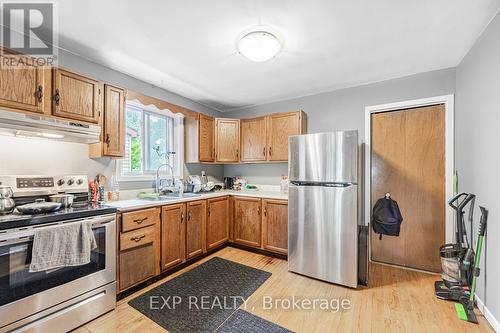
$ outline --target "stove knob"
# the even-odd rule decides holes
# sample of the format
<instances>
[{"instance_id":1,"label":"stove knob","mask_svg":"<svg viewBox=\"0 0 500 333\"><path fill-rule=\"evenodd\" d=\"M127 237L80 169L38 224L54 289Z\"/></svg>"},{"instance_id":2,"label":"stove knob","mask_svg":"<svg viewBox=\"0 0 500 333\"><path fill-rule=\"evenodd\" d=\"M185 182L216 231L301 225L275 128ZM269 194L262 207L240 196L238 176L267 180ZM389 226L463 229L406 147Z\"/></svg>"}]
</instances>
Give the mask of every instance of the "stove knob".
<instances>
[{"instance_id":1,"label":"stove knob","mask_svg":"<svg viewBox=\"0 0 500 333\"><path fill-rule=\"evenodd\" d=\"M83 183L83 179L78 179L77 181L77 185L82 185Z\"/></svg>"},{"instance_id":2,"label":"stove knob","mask_svg":"<svg viewBox=\"0 0 500 333\"><path fill-rule=\"evenodd\" d=\"M68 185L70 186L74 184L74 180L73 179L69 179L67 182Z\"/></svg>"},{"instance_id":3,"label":"stove knob","mask_svg":"<svg viewBox=\"0 0 500 333\"><path fill-rule=\"evenodd\" d=\"M57 182L58 185L60 186L64 185L65 181L63 179L59 179Z\"/></svg>"}]
</instances>

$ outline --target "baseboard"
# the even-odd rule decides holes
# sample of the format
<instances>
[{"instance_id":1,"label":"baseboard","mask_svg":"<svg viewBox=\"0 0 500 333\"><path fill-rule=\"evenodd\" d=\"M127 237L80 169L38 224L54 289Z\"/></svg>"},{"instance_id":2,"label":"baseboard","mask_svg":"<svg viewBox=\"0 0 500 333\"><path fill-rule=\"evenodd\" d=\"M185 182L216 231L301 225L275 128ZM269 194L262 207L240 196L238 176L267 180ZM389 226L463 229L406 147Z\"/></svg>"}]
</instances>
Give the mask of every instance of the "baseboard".
<instances>
[{"instance_id":1,"label":"baseboard","mask_svg":"<svg viewBox=\"0 0 500 333\"><path fill-rule=\"evenodd\" d=\"M493 315L485 305L483 301L476 294L475 296L476 304L478 308L495 331L495 332L499 333L500 331L500 324L499 322Z\"/></svg>"}]
</instances>

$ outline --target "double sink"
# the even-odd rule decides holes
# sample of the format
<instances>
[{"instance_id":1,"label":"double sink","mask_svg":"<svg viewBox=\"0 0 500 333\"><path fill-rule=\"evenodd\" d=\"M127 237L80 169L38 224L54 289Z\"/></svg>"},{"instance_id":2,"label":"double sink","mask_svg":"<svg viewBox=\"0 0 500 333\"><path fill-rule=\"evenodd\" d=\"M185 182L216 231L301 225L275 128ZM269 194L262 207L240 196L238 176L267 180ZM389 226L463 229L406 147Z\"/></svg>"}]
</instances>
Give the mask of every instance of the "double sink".
<instances>
[{"instance_id":1,"label":"double sink","mask_svg":"<svg viewBox=\"0 0 500 333\"><path fill-rule=\"evenodd\" d=\"M154 193L146 193L139 199L146 201L164 201L175 200L185 198L189 198L200 197L201 195L202 194L192 193L181 193L183 194L175 193L162 194Z\"/></svg>"}]
</instances>

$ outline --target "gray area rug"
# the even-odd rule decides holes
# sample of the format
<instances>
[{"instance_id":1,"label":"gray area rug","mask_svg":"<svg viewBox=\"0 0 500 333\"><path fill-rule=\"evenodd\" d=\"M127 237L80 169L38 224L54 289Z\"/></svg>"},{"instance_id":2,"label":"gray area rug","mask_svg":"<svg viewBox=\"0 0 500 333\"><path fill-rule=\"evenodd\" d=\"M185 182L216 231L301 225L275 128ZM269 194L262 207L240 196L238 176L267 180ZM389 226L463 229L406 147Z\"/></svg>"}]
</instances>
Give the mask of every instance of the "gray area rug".
<instances>
[{"instance_id":1,"label":"gray area rug","mask_svg":"<svg viewBox=\"0 0 500 333\"><path fill-rule=\"evenodd\" d=\"M216 332L219 333L292 333L294 332L289 330L271 322L254 315L244 310L239 309L231 315L219 328Z\"/></svg>"},{"instance_id":2,"label":"gray area rug","mask_svg":"<svg viewBox=\"0 0 500 333\"><path fill-rule=\"evenodd\" d=\"M214 257L201 265L159 286L132 300L127 303L167 330L172 333L199 332L213 332L236 311L253 292L270 277L271 273L260 270L220 258Z\"/></svg>"}]
</instances>

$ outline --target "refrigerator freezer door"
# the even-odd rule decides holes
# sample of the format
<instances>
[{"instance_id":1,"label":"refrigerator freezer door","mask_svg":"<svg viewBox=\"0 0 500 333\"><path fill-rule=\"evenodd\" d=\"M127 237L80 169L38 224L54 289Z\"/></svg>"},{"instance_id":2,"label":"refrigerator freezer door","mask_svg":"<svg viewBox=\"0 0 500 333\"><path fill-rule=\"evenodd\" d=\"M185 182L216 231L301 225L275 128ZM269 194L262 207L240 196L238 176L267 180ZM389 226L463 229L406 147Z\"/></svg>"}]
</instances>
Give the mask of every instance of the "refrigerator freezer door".
<instances>
[{"instance_id":1,"label":"refrigerator freezer door","mask_svg":"<svg viewBox=\"0 0 500 333\"><path fill-rule=\"evenodd\" d=\"M357 184L358 172L358 135L357 131L338 131L340 132L323 133L295 136L289 137L289 177L290 181L314 182L323 183L353 183Z\"/></svg>"},{"instance_id":2,"label":"refrigerator freezer door","mask_svg":"<svg viewBox=\"0 0 500 333\"><path fill-rule=\"evenodd\" d=\"M342 187L314 186L298 186L291 184L289 190L289 231L288 270L322 280L351 287L357 287L358 277L358 235L357 212L357 185L349 185Z\"/></svg>"}]
</instances>

